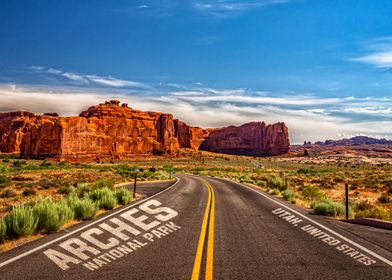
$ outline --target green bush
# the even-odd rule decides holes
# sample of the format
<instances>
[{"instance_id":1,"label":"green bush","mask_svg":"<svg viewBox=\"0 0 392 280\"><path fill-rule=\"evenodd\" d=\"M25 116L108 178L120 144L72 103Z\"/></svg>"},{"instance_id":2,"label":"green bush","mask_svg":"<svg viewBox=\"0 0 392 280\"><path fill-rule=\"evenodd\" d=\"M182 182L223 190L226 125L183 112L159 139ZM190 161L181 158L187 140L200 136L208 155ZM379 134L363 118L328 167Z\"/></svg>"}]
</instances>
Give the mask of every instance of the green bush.
<instances>
[{"instance_id":1,"label":"green bush","mask_svg":"<svg viewBox=\"0 0 392 280\"><path fill-rule=\"evenodd\" d=\"M22 205L18 206L12 208L5 218L7 229L7 233L8 237L12 237L27 236L33 234L37 226L37 220L34 215L31 207L26 207Z\"/></svg>"},{"instance_id":2,"label":"green bush","mask_svg":"<svg viewBox=\"0 0 392 280\"><path fill-rule=\"evenodd\" d=\"M115 192L106 187L104 188L98 189L92 190L94 191L89 192L88 197L90 198L98 204L99 208L104 208L102 209L110 210L114 208L117 204L117 200L115 194Z\"/></svg>"},{"instance_id":3,"label":"green bush","mask_svg":"<svg viewBox=\"0 0 392 280\"><path fill-rule=\"evenodd\" d=\"M277 188L279 191L283 191L287 189L288 187L288 185L286 181L279 177L276 177L268 179L267 183L267 187L271 189Z\"/></svg>"},{"instance_id":4,"label":"green bush","mask_svg":"<svg viewBox=\"0 0 392 280\"><path fill-rule=\"evenodd\" d=\"M267 186L267 182L265 181L259 180L258 182L257 180L257 184L256 182L257 186L258 186L262 188L266 188Z\"/></svg>"},{"instance_id":5,"label":"green bush","mask_svg":"<svg viewBox=\"0 0 392 280\"><path fill-rule=\"evenodd\" d=\"M76 194L80 197L85 197L91 190L92 189L88 183L77 183L76 188Z\"/></svg>"},{"instance_id":6,"label":"green bush","mask_svg":"<svg viewBox=\"0 0 392 280\"><path fill-rule=\"evenodd\" d=\"M133 200L133 197L132 192L131 192L124 188L120 188L122 189L117 190L115 194L118 202L119 203L123 205L125 205L129 203Z\"/></svg>"},{"instance_id":7,"label":"green bush","mask_svg":"<svg viewBox=\"0 0 392 280\"><path fill-rule=\"evenodd\" d=\"M72 186L68 186L64 185L66 186L62 186L58 188L58 193L67 195L73 192L75 192L75 188Z\"/></svg>"},{"instance_id":8,"label":"green bush","mask_svg":"<svg viewBox=\"0 0 392 280\"><path fill-rule=\"evenodd\" d=\"M11 182L11 179L8 177L4 175L0 175L0 184L6 184Z\"/></svg>"},{"instance_id":9,"label":"green bush","mask_svg":"<svg viewBox=\"0 0 392 280\"><path fill-rule=\"evenodd\" d=\"M42 200L33 207L33 212L38 222L37 229L46 232L50 233L59 231L63 225L67 222L73 218L74 214L72 209L64 202L55 203L49 198Z\"/></svg>"},{"instance_id":10,"label":"green bush","mask_svg":"<svg viewBox=\"0 0 392 280\"><path fill-rule=\"evenodd\" d=\"M369 209L367 209L360 211L356 212L355 215L356 218L371 218L383 220L392 220L392 215L386 210L381 207L374 206Z\"/></svg>"},{"instance_id":11,"label":"green bush","mask_svg":"<svg viewBox=\"0 0 392 280\"><path fill-rule=\"evenodd\" d=\"M80 200L80 199L76 193L74 192L73 192L69 194L65 200L65 203L72 209L74 209L76 205Z\"/></svg>"},{"instance_id":12,"label":"green bush","mask_svg":"<svg viewBox=\"0 0 392 280\"><path fill-rule=\"evenodd\" d=\"M336 202L332 201L326 198L319 201L312 202L311 207L313 208L314 212L317 215L332 216L339 216L344 214L345 212L345 208L343 204Z\"/></svg>"},{"instance_id":13,"label":"green bush","mask_svg":"<svg viewBox=\"0 0 392 280\"><path fill-rule=\"evenodd\" d=\"M316 172L315 170L307 168L301 168L296 172L299 174L315 174Z\"/></svg>"},{"instance_id":14,"label":"green bush","mask_svg":"<svg viewBox=\"0 0 392 280\"><path fill-rule=\"evenodd\" d=\"M113 190L114 188L114 184L115 184L113 179L107 179L101 178L91 184L91 189L96 190L94 189L98 189L107 188Z\"/></svg>"},{"instance_id":15,"label":"green bush","mask_svg":"<svg viewBox=\"0 0 392 280\"><path fill-rule=\"evenodd\" d=\"M242 175L240 178L239 176L239 180L242 184L243 183L255 184L255 181L251 178L250 178L248 174L246 174Z\"/></svg>"},{"instance_id":16,"label":"green bush","mask_svg":"<svg viewBox=\"0 0 392 280\"><path fill-rule=\"evenodd\" d=\"M294 203L295 203L295 194L294 190L290 189L288 189L282 192L282 194L283 198L288 201Z\"/></svg>"},{"instance_id":17,"label":"green bush","mask_svg":"<svg viewBox=\"0 0 392 280\"><path fill-rule=\"evenodd\" d=\"M133 177L135 173L136 171L137 173L138 168L134 166L130 166L126 164L119 164L121 165L117 165L114 169L115 172L121 176L125 178Z\"/></svg>"},{"instance_id":18,"label":"green bush","mask_svg":"<svg viewBox=\"0 0 392 280\"><path fill-rule=\"evenodd\" d=\"M319 200L324 196L323 194L318 187L314 186L310 185L312 186L306 186L302 188L302 193L303 197L307 200Z\"/></svg>"},{"instance_id":19,"label":"green bush","mask_svg":"<svg viewBox=\"0 0 392 280\"><path fill-rule=\"evenodd\" d=\"M78 220L86 220L94 218L96 214L99 209L96 203L92 200L88 198L85 198L81 200L74 201L74 209L73 207L74 213L74 217Z\"/></svg>"},{"instance_id":20,"label":"green bush","mask_svg":"<svg viewBox=\"0 0 392 280\"><path fill-rule=\"evenodd\" d=\"M4 219L2 217L0 220L0 243L4 242L5 239L6 241L7 235L7 227Z\"/></svg>"},{"instance_id":21,"label":"green bush","mask_svg":"<svg viewBox=\"0 0 392 280\"><path fill-rule=\"evenodd\" d=\"M28 163L24 160L15 160L13 163L13 167L16 168L21 168Z\"/></svg>"},{"instance_id":22,"label":"green bush","mask_svg":"<svg viewBox=\"0 0 392 280\"><path fill-rule=\"evenodd\" d=\"M280 193L281 192L277 189L275 188L271 190L271 194L275 195L279 195Z\"/></svg>"},{"instance_id":23,"label":"green bush","mask_svg":"<svg viewBox=\"0 0 392 280\"><path fill-rule=\"evenodd\" d=\"M5 166L4 166L0 164L0 173L5 173L10 171L10 169ZM5 163L5 160L2 161Z\"/></svg>"}]
</instances>

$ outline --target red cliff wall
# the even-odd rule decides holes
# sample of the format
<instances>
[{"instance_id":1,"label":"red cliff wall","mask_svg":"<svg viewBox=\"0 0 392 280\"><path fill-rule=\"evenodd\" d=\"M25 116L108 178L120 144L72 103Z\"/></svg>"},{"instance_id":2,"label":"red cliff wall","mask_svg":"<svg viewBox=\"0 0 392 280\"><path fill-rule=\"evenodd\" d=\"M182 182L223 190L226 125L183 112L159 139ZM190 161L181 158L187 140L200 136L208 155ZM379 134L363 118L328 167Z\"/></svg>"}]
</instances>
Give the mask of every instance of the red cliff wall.
<instances>
[{"instance_id":1,"label":"red cliff wall","mask_svg":"<svg viewBox=\"0 0 392 280\"><path fill-rule=\"evenodd\" d=\"M200 147L200 150L229 154L247 155L256 156L272 156L287 153L290 148L288 129L284 123L278 123L271 125L267 125L263 122L252 122L239 126L230 126L212 131L208 138L204 141Z\"/></svg>"},{"instance_id":2,"label":"red cliff wall","mask_svg":"<svg viewBox=\"0 0 392 280\"><path fill-rule=\"evenodd\" d=\"M46 157L93 157L106 156L115 157L139 154L161 153L176 154L180 148L201 149L216 152L239 154L266 155L273 155L287 152L289 145L287 129L283 123L267 126L263 123L251 123L238 127L231 127L220 129L205 129L189 126L185 123L174 119L171 114L152 112L144 112L130 108L125 104L120 105L119 101L113 100L102 104L93 106L76 117L59 117L55 114L36 115L26 112L0 113L0 152L19 153L23 157L41 158Z\"/></svg>"}]
</instances>

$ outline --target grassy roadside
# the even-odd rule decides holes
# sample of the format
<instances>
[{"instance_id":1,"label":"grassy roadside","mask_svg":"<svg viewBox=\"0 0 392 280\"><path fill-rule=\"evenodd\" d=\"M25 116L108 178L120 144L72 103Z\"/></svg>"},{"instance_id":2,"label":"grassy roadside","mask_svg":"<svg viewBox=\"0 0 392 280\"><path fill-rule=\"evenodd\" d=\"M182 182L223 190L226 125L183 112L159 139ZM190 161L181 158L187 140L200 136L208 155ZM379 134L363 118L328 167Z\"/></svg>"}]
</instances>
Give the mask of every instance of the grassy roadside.
<instances>
[{"instance_id":1,"label":"grassy roadside","mask_svg":"<svg viewBox=\"0 0 392 280\"><path fill-rule=\"evenodd\" d=\"M45 235L56 232L84 220L94 219L98 215L122 205L129 204L133 199L133 193L121 187L121 183L133 180L137 167L124 164L102 164L98 165L78 164L73 165L62 162L57 162L30 160L22 160L5 157L0 164L0 252L5 251ZM137 174L138 181L156 181L169 180L171 167L165 166L159 169L155 168L146 168L145 172Z\"/></svg>"},{"instance_id":2,"label":"grassy roadside","mask_svg":"<svg viewBox=\"0 0 392 280\"><path fill-rule=\"evenodd\" d=\"M356 161L351 158L335 158L326 160L317 158L262 158L222 155L205 152L184 152L178 157L153 156L136 158L132 160L101 163L77 164L44 160L21 160L12 155L0 154L0 243L0 251L18 244L64 228L84 219L89 219L104 211L126 203L113 188L114 184L133 180L135 168L143 168L144 172L138 174L138 181L147 181L168 180L173 172L180 172L232 179L240 182L252 184L272 194L282 197L288 201L313 210L316 214L340 217L344 215L343 199L344 193L344 184L348 183L350 187L350 211L354 217L368 217L385 220L392 220L392 165L383 159L379 163L376 158L370 163L366 161Z\"/></svg>"},{"instance_id":3,"label":"grassy roadside","mask_svg":"<svg viewBox=\"0 0 392 280\"><path fill-rule=\"evenodd\" d=\"M194 174L210 176L231 179L243 183L247 183L257 187L271 194L282 198L292 203L313 210L314 214L336 217L340 218L345 216L345 207L343 203L344 189L344 181L341 176L337 171L320 169L319 170L300 168L296 170L268 169L239 170L230 168L222 169L213 168L192 170ZM392 221L392 212L391 207L392 189L387 180L387 185L378 189L370 194L374 197L379 197L375 200L362 199L360 190L356 187L352 188L350 192L350 216L358 218L372 218L389 221ZM335 184L327 185L331 178Z\"/></svg>"}]
</instances>

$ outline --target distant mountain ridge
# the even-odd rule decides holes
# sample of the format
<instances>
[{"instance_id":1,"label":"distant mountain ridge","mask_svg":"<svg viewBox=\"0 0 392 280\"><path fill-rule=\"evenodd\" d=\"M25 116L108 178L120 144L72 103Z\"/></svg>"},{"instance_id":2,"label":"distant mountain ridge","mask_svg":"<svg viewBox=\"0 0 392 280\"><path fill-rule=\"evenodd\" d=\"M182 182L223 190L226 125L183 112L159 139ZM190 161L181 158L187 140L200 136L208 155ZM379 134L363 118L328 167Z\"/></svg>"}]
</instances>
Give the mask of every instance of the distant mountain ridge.
<instances>
[{"instance_id":1,"label":"distant mountain ridge","mask_svg":"<svg viewBox=\"0 0 392 280\"><path fill-rule=\"evenodd\" d=\"M319 141L314 143L315 145L332 146L347 146L368 145L392 145L392 140L383 139L379 139L366 136L356 136L348 139L334 140L329 140L323 141L325 142ZM304 145L308 145L312 143L309 142L305 142Z\"/></svg>"}]
</instances>

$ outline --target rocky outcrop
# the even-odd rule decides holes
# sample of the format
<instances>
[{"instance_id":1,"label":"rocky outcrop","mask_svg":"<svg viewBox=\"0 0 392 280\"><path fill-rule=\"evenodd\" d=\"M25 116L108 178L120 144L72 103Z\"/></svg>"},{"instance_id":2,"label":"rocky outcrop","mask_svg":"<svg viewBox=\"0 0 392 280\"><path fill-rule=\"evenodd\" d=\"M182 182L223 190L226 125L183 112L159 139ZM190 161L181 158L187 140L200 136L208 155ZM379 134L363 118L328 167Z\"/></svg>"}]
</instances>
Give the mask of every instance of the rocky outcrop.
<instances>
[{"instance_id":1,"label":"rocky outcrop","mask_svg":"<svg viewBox=\"0 0 392 280\"><path fill-rule=\"evenodd\" d=\"M175 126L176 136L179 142L181 148L189 148L197 150L200 146L214 129L204 129L197 127L191 127L189 126L185 123L181 121L177 120L174 121Z\"/></svg>"},{"instance_id":2,"label":"rocky outcrop","mask_svg":"<svg viewBox=\"0 0 392 280\"><path fill-rule=\"evenodd\" d=\"M252 122L239 126L230 126L212 131L206 140L200 145L200 150L229 154L247 155L256 156L270 156L283 154L288 152L290 149L288 130L284 123L278 123L271 125L267 125L263 122Z\"/></svg>"},{"instance_id":3,"label":"rocky outcrop","mask_svg":"<svg viewBox=\"0 0 392 280\"><path fill-rule=\"evenodd\" d=\"M200 149L216 152L262 156L279 154L287 152L289 146L287 129L283 123L267 126L263 123L251 123L238 127L231 127L220 129L204 129L197 127L192 127L181 121L174 119L172 115L158 112L146 112L130 108L127 104L121 104L116 100L112 100L89 108L78 116L66 117L60 117L55 113L40 115L24 112L0 113L0 152L17 153L26 158L43 158L50 157L75 158L119 157L153 153L175 155L181 148Z\"/></svg>"}]
</instances>

